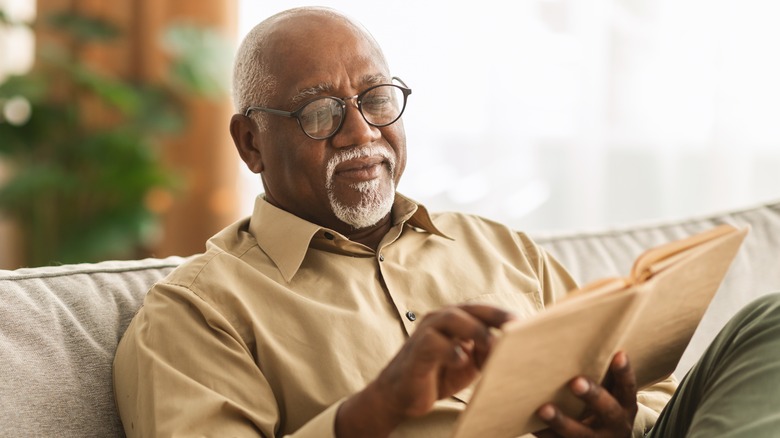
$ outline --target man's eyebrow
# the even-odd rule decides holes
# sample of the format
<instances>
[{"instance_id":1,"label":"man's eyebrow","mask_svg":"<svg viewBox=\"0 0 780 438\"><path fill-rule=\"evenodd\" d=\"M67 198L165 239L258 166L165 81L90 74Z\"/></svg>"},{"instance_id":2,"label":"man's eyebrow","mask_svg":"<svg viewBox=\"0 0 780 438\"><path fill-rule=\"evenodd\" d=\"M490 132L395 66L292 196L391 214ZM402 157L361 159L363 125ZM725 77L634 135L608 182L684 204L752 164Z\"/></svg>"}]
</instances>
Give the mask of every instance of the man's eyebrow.
<instances>
[{"instance_id":1,"label":"man's eyebrow","mask_svg":"<svg viewBox=\"0 0 780 438\"><path fill-rule=\"evenodd\" d=\"M292 97L291 102L295 104L299 103L305 100L309 97L329 92L333 87L332 83L322 83L314 86L302 89L297 94Z\"/></svg>"},{"instance_id":2,"label":"man's eyebrow","mask_svg":"<svg viewBox=\"0 0 780 438\"><path fill-rule=\"evenodd\" d=\"M328 93L334 88L332 83L322 83L298 91L291 99L291 103L294 105L300 103L310 97ZM366 87L380 84L389 83L390 81L384 74L369 74L361 77L360 82L361 85Z\"/></svg>"},{"instance_id":3,"label":"man's eyebrow","mask_svg":"<svg viewBox=\"0 0 780 438\"><path fill-rule=\"evenodd\" d=\"M369 86L375 85L382 84L390 83L390 79L382 74L372 74L368 75L364 75L361 79L361 84Z\"/></svg>"}]
</instances>

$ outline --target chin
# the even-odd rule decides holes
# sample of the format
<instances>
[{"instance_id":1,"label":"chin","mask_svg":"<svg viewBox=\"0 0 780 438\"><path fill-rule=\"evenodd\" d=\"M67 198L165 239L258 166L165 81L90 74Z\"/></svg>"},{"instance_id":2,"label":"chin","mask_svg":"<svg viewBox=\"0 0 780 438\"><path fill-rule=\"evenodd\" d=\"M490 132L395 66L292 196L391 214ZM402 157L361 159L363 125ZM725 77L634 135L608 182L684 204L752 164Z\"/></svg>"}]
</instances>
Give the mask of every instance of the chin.
<instances>
[{"instance_id":1,"label":"chin","mask_svg":"<svg viewBox=\"0 0 780 438\"><path fill-rule=\"evenodd\" d=\"M372 227L386 217L391 211L395 196L395 184L391 181L389 185L382 186L380 180L376 179L354 184L350 186L359 196L357 202L348 203L341 200L332 190L327 191L332 211L338 219L357 230Z\"/></svg>"}]
</instances>

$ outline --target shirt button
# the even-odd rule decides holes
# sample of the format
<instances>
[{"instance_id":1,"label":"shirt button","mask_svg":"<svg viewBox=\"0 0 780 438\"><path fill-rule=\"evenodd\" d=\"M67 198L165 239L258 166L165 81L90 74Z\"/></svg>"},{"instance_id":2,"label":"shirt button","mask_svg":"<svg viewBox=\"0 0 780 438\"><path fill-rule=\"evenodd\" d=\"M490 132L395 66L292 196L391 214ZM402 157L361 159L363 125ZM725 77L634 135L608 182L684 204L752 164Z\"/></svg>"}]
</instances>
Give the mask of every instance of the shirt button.
<instances>
[{"instance_id":1,"label":"shirt button","mask_svg":"<svg viewBox=\"0 0 780 438\"><path fill-rule=\"evenodd\" d=\"M324 232L324 237L329 240L333 240L335 236L332 233L328 232Z\"/></svg>"},{"instance_id":2,"label":"shirt button","mask_svg":"<svg viewBox=\"0 0 780 438\"><path fill-rule=\"evenodd\" d=\"M379 257L379 261L382 262L384 261L384 257L383 254L380 254Z\"/></svg>"},{"instance_id":3,"label":"shirt button","mask_svg":"<svg viewBox=\"0 0 780 438\"><path fill-rule=\"evenodd\" d=\"M416 319L416 315L415 313L411 311L407 311L405 315L406 315L407 319L411 321L415 321Z\"/></svg>"}]
</instances>

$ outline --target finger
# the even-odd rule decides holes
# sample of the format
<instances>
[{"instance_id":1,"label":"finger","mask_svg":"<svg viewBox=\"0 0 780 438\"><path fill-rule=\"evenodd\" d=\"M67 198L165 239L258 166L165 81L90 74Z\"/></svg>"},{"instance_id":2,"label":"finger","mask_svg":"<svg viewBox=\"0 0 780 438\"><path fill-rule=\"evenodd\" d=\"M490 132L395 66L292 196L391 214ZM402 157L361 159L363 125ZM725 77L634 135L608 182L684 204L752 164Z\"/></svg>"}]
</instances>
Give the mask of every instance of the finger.
<instances>
[{"instance_id":1,"label":"finger","mask_svg":"<svg viewBox=\"0 0 780 438\"><path fill-rule=\"evenodd\" d=\"M537 409L537 416L550 427L552 431L559 435L566 436L592 436L591 431L584 425L572 418L564 414L552 404L546 404ZM545 436L552 436L549 432Z\"/></svg>"},{"instance_id":2,"label":"finger","mask_svg":"<svg viewBox=\"0 0 780 438\"><path fill-rule=\"evenodd\" d=\"M472 355L474 350L474 341L472 340L463 340L459 342L460 346L465 353L469 355Z\"/></svg>"},{"instance_id":3,"label":"finger","mask_svg":"<svg viewBox=\"0 0 780 438\"><path fill-rule=\"evenodd\" d=\"M606 424L611 428L619 425L623 425L626 419L624 408L618 402L606 389L583 377L577 377L570 382L570 387L573 393L584 401L592 414L599 418L601 423Z\"/></svg>"},{"instance_id":4,"label":"finger","mask_svg":"<svg viewBox=\"0 0 780 438\"><path fill-rule=\"evenodd\" d=\"M637 388L635 375L625 352L618 352L614 357L610 367L610 375L613 383L613 387L611 391L618 403L626 409L636 409L637 397Z\"/></svg>"},{"instance_id":5,"label":"finger","mask_svg":"<svg viewBox=\"0 0 780 438\"><path fill-rule=\"evenodd\" d=\"M481 321L486 325L490 327L500 328L506 322L517 319L515 315L497 307L489 305L479 304L462 304L457 307L461 309Z\"/></svg>"},{"instance_id":6,"label":"finger","mask_svg":"<svg viewBox=\"0 0 780 438\"><path fill-rule=\"evenodd\" d=\"M481 368L488 351L492 342L492 336L489 329L479 321L463 313L467 316L459 315L443 315L431 321L427 327L420 327L420 329L426 330L430 330L436 333L448 342L450 351L455 351L455 358L465 359L473 364L477 369Z\"/></svg>"},{"instance_id":7,"label":"finger","mask_svg":"<svg viewBox=\"0 0 780 438\"><path fill-rule=\"evenodd\" d=\"M472 343L471 356L476 366L480 369L492 346L492 340L493 336L490 331L490 327L495 327L510 319L511 315L505 311L489 306L473 305L446 308L426 315L418 329L431 328L454 340Z\"/></svg>"},{"instance_id":8,"label":"finger","mask_svg":"<svg viewBox=\"0 0 780 438\"><path fill-rule=\"evenodd\" d=\"M516 319L515 315L499 308L493 306L480 304L464 304L457 307L478 320L488 328L486 332L486 343L475 343L471 350L474 361L480 369L487 358L493 345L494 337L489 328L499 328L506 323Z\"/></svg>"},{"instance_id":9,"label":"finger","mask_svg":"<svg viewBox=\"0 0 780 438\"><path fill-rule=\"evenodd\" d=\"M443 365L446 366L461 366L471 361L470 354L462 347L461 342L446 335L431 327L419 328L415 335L415 339L410 345L413 351L412 360L420 360L420 365L427 369L433 369Z\"/></svg>"},{"instance_id":10,"label":"finger","mask_svg":"<svg viewBox=\"0 0 780 438\"><path fill-rule=\"evenodd\" d=\"M458 339L463 341L472 340L476 342L485 341L489 333L488 327L480 320L462 309L458 307L449 307L427 314L422 320L419 329L425 328L432 328L449 338L454 339Z\"/></svg>"}]
</instances>

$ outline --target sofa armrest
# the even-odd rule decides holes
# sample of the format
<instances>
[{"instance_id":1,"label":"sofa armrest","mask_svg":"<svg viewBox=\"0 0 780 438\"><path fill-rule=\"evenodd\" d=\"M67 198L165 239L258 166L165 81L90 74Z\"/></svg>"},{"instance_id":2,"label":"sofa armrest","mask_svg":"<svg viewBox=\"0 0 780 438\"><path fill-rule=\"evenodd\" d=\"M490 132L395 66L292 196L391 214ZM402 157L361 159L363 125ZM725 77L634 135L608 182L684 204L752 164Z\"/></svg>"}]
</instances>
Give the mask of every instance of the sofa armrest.
<instances>
[{"instance_id":1,"label":"sofa armrest","mask_svg":"<svg viewBox=\"0 0 780 438\"><path fill-rule=\"evenodd\" d=\"M150 259L134 261L120 261L0 271L0 369L3 381L0 387L0 429L4 436L108 437L124 435L114 404L111 375L111 367L117 343L142 301L149 287L183 261L178 256L165 259Z\"/></svg>"}]
</instances>

